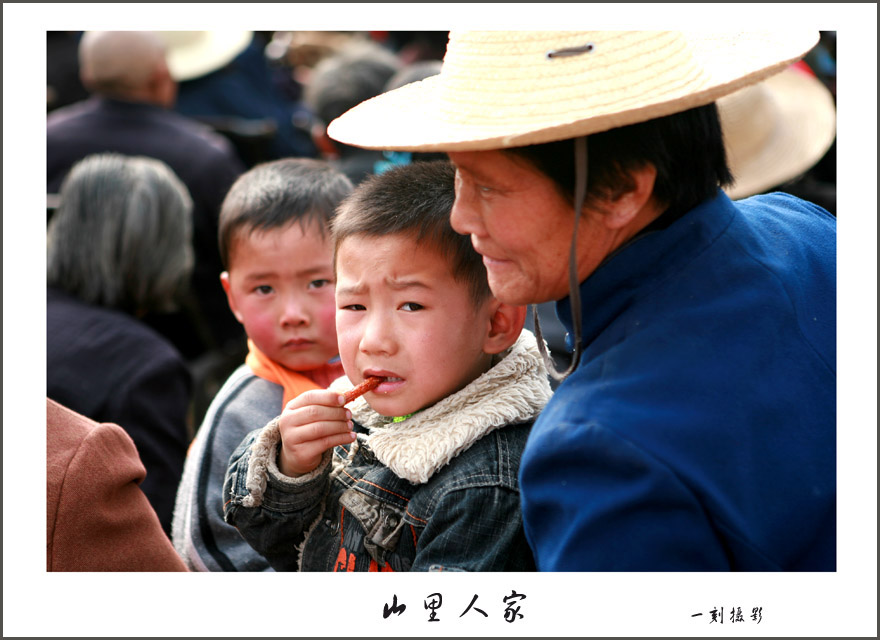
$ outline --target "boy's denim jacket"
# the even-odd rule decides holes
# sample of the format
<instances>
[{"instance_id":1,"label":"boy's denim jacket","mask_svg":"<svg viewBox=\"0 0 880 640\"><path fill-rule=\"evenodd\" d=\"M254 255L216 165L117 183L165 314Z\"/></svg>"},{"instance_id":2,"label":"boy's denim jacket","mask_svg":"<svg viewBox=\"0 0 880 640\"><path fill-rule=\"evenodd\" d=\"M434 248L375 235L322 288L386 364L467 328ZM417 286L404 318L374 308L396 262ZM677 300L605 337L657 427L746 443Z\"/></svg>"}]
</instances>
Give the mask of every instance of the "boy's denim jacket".
<instances>
[{"instance_id":1,"label":"boy's denim jacket","mask_svg":"<svg viewBox=\"0 0 880 640\"><path fill-rule=\"evenodd\" d=\"M391 422L373 411L361 397L350 405L358 441L326 452L321 465L312 472L295 478L282 475L277 466L279 435L277 419L251 433L232 455L224 484L224 516L276 570L329 571L527 571L535 568L523 531L517 476L520 459L532 422L551 396L546 370L532 334L525 329L519 339L490 370L456 393L401 422ZM344 377L331 387L342 392L352 384Z\"/></svg>"}]
</instances>

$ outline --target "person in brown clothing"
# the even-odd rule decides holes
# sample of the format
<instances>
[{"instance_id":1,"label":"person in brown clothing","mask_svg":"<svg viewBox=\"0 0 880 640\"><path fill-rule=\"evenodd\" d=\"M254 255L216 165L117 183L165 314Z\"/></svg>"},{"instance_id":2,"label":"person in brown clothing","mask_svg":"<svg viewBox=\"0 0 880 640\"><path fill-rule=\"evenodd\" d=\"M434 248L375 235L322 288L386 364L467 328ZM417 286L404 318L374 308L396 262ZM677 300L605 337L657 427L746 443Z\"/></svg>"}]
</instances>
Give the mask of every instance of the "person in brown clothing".
<instances>
[{"instance_id":1,"label":"person in brown clothing","mask_svg":"<svg viewBox=\"0 0 880 640\"><path fill-rule=\"evenodd\" d=\"M131 438L120 426L110 423L98 423L47 398L47 468L46 487L47 509L47 571L187 571L162 528L154 510L138 485L147 474Z\"/></svg>"}]
</instances>

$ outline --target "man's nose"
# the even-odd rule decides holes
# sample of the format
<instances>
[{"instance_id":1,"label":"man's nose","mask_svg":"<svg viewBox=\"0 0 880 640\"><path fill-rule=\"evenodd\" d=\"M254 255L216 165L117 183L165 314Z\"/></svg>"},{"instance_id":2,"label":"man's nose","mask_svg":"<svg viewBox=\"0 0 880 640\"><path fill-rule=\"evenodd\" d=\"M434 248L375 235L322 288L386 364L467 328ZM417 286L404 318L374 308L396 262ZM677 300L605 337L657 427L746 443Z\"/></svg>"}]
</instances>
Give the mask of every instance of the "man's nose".
<instances>
[{"instance_id":1,"label":"man's nose","mask_svg":"<svg viewBox=\"0 0 880 640\"><path fill-rule=\"evenodd\" d=\"M464 235L479 235L482 229L481 219L478 213L475 209L462 189L457 188L453 205L450 215L450 223L453 229L458 233Z\"/></svg>"}]
</instances>

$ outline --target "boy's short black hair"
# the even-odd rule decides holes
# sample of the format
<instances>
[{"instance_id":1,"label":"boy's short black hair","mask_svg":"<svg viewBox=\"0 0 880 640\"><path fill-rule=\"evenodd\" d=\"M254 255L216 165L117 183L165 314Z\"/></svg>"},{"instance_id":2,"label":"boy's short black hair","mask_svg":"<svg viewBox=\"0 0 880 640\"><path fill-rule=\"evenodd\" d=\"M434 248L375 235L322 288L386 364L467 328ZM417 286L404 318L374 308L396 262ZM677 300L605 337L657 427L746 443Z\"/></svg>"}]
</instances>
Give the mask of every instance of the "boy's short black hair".
<instances>
[{"instance_id":1,"label":"boy's short black hair","mask_svg":"<svg viewBox=\"0 0 880 640\"><path fill-rule=\"evenodd\" d=\"M589 135L587 141L588 172L587 202L596 198L613 197L633 187L627 172L651 163L658 171L653 194L666 209L665 217L673 219L685 213L703 201L715 196L719 187L731 184L733 179L728 166L717 106L713 103L670 115ZM561 193L573 204L575 183L574 152L574 138L562 141L507 149L510 153L524 158L556 183Z\"/></svg>"},{"instance_id":2,"label":"boy's short black hair","mask_svg":"<svg viewBox=\"0 0 880 640\"><path fill-rule=\"evenodd\" d=\"M468 286L473 300L477 305L491 295L486 272L481 256L474 250L469 236L456 233L450 225L450 215L455 198L454 184L455 170L449 160L431 160L392 168L383 173L371 176L357 186L352 193L340 206L331 226L336 254L344 239L357 235L378 237L397 233L411 236L417 243L432 246L449 259L454 279Z\"/></svg>"},{"instance_id":3,"label":"boy's short black hair","mask_svg":"<svg viewBox=\"0 0 880 640\"><path fill-rule=\"evenodd\" d=\"M260 164L239 176L225 197L219 216L219 248L224 267L228 269L232 246L237 234L283 228L296 221L305 228L316 221L322 234L329 231L329 224L339 203L351 192L353 185L347 177L324 161L304 158L288 158Z\"/></svg>"}]
</instances>

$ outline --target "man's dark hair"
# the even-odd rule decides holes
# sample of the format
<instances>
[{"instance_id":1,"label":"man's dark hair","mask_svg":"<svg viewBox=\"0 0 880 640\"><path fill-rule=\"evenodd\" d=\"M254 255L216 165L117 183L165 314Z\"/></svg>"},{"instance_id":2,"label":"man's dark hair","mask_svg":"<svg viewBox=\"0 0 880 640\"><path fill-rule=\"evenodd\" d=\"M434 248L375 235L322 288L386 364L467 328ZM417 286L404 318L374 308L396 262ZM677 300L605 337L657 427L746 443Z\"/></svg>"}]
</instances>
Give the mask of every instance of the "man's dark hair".
<instances>
[{"instance_id":1,"label":"man's dark hair","mask_svg":"<svg viewBox=\"0 0 880 640\"><path fill-rule=\"evenodd\" d=\"M665 218L673 220L708 198L714 197L719 186L730 185L733 180L727 161L717 106L713 103L671 115L590 135L587 140L588 172L587 202L614 197L634 187L627 173L651 163L658 171L653 194L666 209ZM526 159L555 182L564 196L573 204L575 184L574 138L557 142L513 148L506 151Z\"/></svg>"},{"instance_id":2,"label":"man's dark hair","mask_svg":"<svg viewBox=\"0 0 880 640\"><path fill-rule=\"evenodd\" d=\"M478 304L491 294L481 256L474 250L469 236L456 233L450 225L450 215L455 198L454 184L455 168L446 160L416 162L393 168L383 173L371 176L361 183L341 205L331 225L336 253L342 241L353 236L379 237L394 234L402 234L412 237L416 243L431 246L448 258L454 278L469 287L473 301Z\"/></svg>"},{"instance_id":3,"label":"man's dark hair","mask_svg":"<svg viewBox=\"0 0 880 640\"><path fill-rule=\"evenodd\" d=\"M219 218L219 244L221 257L225 267L229 268L230 252L237 234L283 228L296 221L304 228L316 222L322 234L329 233L329 224L339 203L351 192L353 185L347 177L324 161L304 158L287 158L258 165L240 176L232 186L224 199Z\"/></svg>"}]
</instances>

